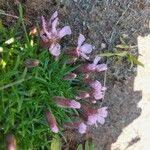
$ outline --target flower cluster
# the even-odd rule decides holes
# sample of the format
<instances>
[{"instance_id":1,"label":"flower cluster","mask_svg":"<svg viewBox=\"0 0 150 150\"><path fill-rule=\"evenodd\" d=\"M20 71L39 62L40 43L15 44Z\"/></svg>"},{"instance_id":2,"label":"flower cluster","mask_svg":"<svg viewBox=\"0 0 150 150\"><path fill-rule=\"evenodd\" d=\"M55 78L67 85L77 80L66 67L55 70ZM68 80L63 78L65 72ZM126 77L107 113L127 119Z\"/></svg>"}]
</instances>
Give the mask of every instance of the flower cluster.
<instances>
[{"instance_id":1,"label":"flower cluster","mask_svg":"<svg viewBox=\"0 0 150 150\"><path fill-rule=\"evenodd\" d=\"M80 75L84 75L85 79L81 81L83 85L84 84L88 87L86 91L80 90L77 92L77 96L72 100L61 96L57 96L53 97L53 99L57 106L63 108L68 108L77 109L79 113L79 117L78 115L80 121L73 122L71 123L67 123L67 127L68 126L79 131L79 133L83 134L87 131L87 126L95 125L97 128L97 123L104 124L105 120L107 116L107 107L103 107L98 109L94 109L90 106L83 105L80 100L80 104L77 100L89 99L91 103L95 103L103 98L105 93L106 87L103 87L100 81L90 78L90 75L94 73L99 73L108 69L106 64L99 64L101 57L97 56L96 56L93 62L94 63L89 63L81 64L77 71ZM61 53L60 39L67 35L71 35L71 30L69 26L66 26L61 29L57 27L59 21L58 18L58 12L56 11L52 16L48 22L45 21L44 17L42 17L42 28L40 32L41 42L41 46L46 47L48 48L50 53L55 57L59 58L59 56ZM88 60L90 59L89 55L92 51L93 47L91 44L85 43L85 39L84 35L80 34L79 35L76 47L68 50L64 52L69 56L70 59L67 63L71 64L76 62L77 58L81 57ZM55 117L52 113L52 112L47 111L45 114L46 119L50 128L52 132L57 133L59 131ZM70 72L63 77L63 79L67 81L72 81L78 76L77 73Z\"/></svg>"}]
</instances>

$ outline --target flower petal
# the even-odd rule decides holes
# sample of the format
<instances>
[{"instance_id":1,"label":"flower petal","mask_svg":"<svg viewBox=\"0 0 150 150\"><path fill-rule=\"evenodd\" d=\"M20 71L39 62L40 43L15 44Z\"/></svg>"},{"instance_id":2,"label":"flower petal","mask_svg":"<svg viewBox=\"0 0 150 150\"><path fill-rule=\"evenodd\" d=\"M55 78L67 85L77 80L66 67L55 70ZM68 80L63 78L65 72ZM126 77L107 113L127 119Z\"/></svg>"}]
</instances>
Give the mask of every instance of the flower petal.
<instances>
[{"instance_id":1,"label":"flower petal","mask_svg":"<svg viewBox=\"0 0 150 150\"><path fill-rule=\"evenodd\" d=\"M58 22L58 18L56 18L52 23L52 32L53 34L57 34L57 29L56 29Z\"/></svg>"},{"instance_id":2,"label":"flower petal","mask_svg":"<svg viewBox=\"0 0 150 150\"><path fill-rule=\"evenodd\" d=\"M49 23L50 26L54 20L55 20L58 15L58 12L56 10L51 17Z\"/></svg>"},{"instance_id":3,"label":"flower petal","mask_svg":"<svg viewBox=\"0 0 150 150\"><path fill-rule=\"evenodd\" d=\"M60 54L60 46L57 42L57 44L55 44L54 43L50 46L49 51L53 56L59 56Z\"/></svg>"},{"instance_id":4,"label":"flower petal","mask_svg":"<svg viewBox=\"0 0 150 150\"><path fill-rule=\"evenodd\" d=\"M80 123L78 127L78 129L79 133L83 134L86 133L87 127L84 123Z\"/></svg>"},{"instance_id":5,"label":"flower petal","mask_svg":"<svg viewBox=\"0 0 150 150\"><path fill-rule=\"evenodd\" d=\"M107 70L107 65L105 64L100 64L99 66L98 64L96 70L99 72Z\"/></svg>"},{"instance_id":6,"label":"flower petal","mask_svg":"<svg viewBox=\"0 0 150 150\"><path fill-rule=\"evenodd\" d=\"M41 39L45 42L48 42L50 40L48 38L45 34L44 30L42 30L40 31L40 35Z\"/></svg>"},{"instance_id":7,"label":"flower petal","mask_svg":"<svg viewBox=\"0 0 150 150\"><path fill-rule=\"evenodd\" d=\"M86 54L88 54L92 52L92 45L85 43L87 44L85 44L80 47L80 51L81 51Z\"/></svg>"},{"instance_id":8,"label":"flower petal","mask_svg":"<svg viewBox=\"0 0 150 150\"><path fill-rule=\"evenodd\" d=\"M82 57L88 60L89 58L86 54L81 52L80 55Z\"/></svg>"},{"instance_id":9,"label":"flower petal","mask_svg":"<svg viewBox=\"0 0 150 150\"><path fill-rule=\"evenodd\" d=\"M96 64L90 64L89 63L88 68L90 71L95 71L96 67L97 67Z\"/></svg>"},{"instance_id":10,"label":"flower petal","mask_svg":"<svg viewBox=\"0 0 150 150\"><path fill-rule=\"evenodd\" d=\"M61 38L64 37L64 36L72 34L71 33L71 31L70 26L66 26L64 27L60 30L58 35L60 39Z\"/></svg>"},{"instance_id":11,"label":"flower petal","mask_svg":"<svg viewBox=\"0 0 150 150\"><path fill-rule=\"evenodd\" d=\"M99 116L98 115L97 120L98 122L103 125L105 123L105 119L103 117Z\"/></svg>"},{"instance_id":12,"label":"flower petal","mask_svg":"<svg viewBox=\"0 0 150 150\"><path fill-rule=\"evenodd\" d=\"M80 47L85 40L85 39L84 35L80 34L78 38L78 47Z\"/></svg>"},{"instance_id":13,"label":"flower petal","mask_svg":"<svg viewBox=\"0 0 150 150\"><path fill-rule=\"evenodd\" d=\"M42 26L44 33L48 36L46 37L51 38L51 34L48 32L46 22L44 17L42 15Z\"/></svg>"},{"instance_id":14,"label":"flower petal","mask_svg":"<svg viewBox=\"0 0 150 150\"><path fill-rule=\"evenodd\" d=\"M106 118L108 114L107 107L103 107L99 109L98 108L98 112L101 117Z\"/></svg>"},{"instance_id":15,"label":"flower petal","mask_svg":"<svg viewBox=\"0 0 150 150\"><path fill-rule=\"evenodd\" d=\"M100 56L96 56L93 62L93 63L97 65L101 58Z\"/></svg>"}]
</instances>

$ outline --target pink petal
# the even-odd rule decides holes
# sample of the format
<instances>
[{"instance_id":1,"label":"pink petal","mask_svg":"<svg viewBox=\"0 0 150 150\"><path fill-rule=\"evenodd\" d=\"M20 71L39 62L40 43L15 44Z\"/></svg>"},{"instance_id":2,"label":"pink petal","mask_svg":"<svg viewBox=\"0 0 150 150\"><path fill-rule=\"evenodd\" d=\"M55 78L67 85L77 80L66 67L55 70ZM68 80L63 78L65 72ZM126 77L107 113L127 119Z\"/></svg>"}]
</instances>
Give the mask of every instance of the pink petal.
<instances>
[{"instance_id":1,"label":"pink petal","mask_svg":"<svg viewBox=\"0 0 150 150\"><path fill-rule=\"evenodd\" d=\"M49 39L50 37L51 39L51 34L48 32L45 19L42 15L42 26L43 30Z\"/></svg>"},{"instance_id":2,"label":"pink petal","mask_svg":"<svg viewBox=\"0 0 150 150\"><path fill-rule=\"evenodd\" d=\"M98 122L103 125L105 123L105 119L103 117L99 116L97 119Z\"/></svg>"},{"instance_id":3,"label":"pink petal","mask_svg":"<svg viewBox=\"0 0 150 150\"><path fill-rule=\"evenodd\" d=\"M103 93L99 90L97 90L93 92L92 95L95 99L95 100L99 100L103 98Z\"/></svg>"},{"instance_id":4,"label":"pink petal","mask_svg":"<svg viewBox=\"0 0 150 150\"><path fill-rule=\"evenodd\" d=\"M81 52L80 54L81 56L82 57L88 60L89 58L86 54Z\"/></svg>"},{"instance_id":5,"label":"pink petal","mask_svg":"<svg viewBox=\"0 0 150 150\"><path fill-rule=\"evenodd\" d=\"M101 90L102 86L100 82L97 80L96 80L92 82L91 81L90 86L95 90Z\"/></svg>"},{"instance_id":6,"label":"pink petal","mask_svg":"<svg viewBox=\"0 0 150 150\"><path fill-rule=\"evenodd\" d=\"M57 42L57 44L52 44L49 49L49 52L54 56L59 56L60 54L60 46Z\"/></svg>"},{"instance_id":7,"label":"pink petal","mask_svg":"<svg viewBox=\"0 0 150 150\"><path fill-rule=\"evenodd\" d=\"M97 119L96 115L90 115L88 118L87 124L90 125L94 125L96 123Z\"/></svg>"},{"instance_id":8,"label":"pink petal","mask_svg":"<svg viewBox=\"0 0 150 150\"><path fill-rule=\"evenodd\" d=\"M106 118L108 114L107 107L103 107L99 109L98 108L98 112L101 117Z\"/></svg>"},{"instance_id":9,"label":"pink petal","mask_svg":"<svg viewBox=\"0 0 150 150\"><path fill-rule=\"evenodd\" d=\"M79 133L84 134L86 132L87 128L87 127L84 123L80 123L78 128L79 132Z\"/></svg>"},{"instance_id":10,"label":"pink petal","mask_svg":"<svg viewBox=\"0 0 150 150\"><path fill-rule=\"evenodd\" d=\"M59 130L57 126L55 126L51 128L52 132L57 133L58 133Z\"/></svg>"},{"instance_id":11,"label":"pink petal","mask_svg":"<svg viewBox=\"0 0 150 150\"><path fill-rule=\"evenodd\" d=\"M88 44L85 44L80 47L80 51L81 51L86 54L88 54L92 52L92 45Z\"/></svg>"},{"instance_id":12,"label":"pink petal","mask_svg":"<svg viewBox=\"0 0 150 150\"><path fill-rule=\"evenodd\" d=\"M96 70L99 72L107 70L107 65L105 64L100 64L99 66L98 64Z\"/></svg>"},{"instance_id":13,"label":"pink petal","mask_svg":"<svg viewBox=\"0 0 150 150\"><path fill-rule=\"evenodd\" d=\"M49 23L50 26L54 20L54 18L55 20L58 15L58 12L56 10L51 17Z\"/></svg>"},{"instance_id":14,"label":"pink petal","mask_svg":"<svg viewBox=\"0 0 150 150\"><path fill-rule=\"evenodd\" d=\"M41 30L40 32L40 36L41 38L44 42L48 42L49 40L45 34L44 36L44 30Z\"/></svg>"},{"instance_id":15,"label":"pink petal","mask_svg":"<svg viewBox=\"0 0 150 150\"><path fill-rule=\"evenodd\" d=\"M59 38L65 37L64 36L72 34L71 33L71 31L70 26L67 26L63 27L59 32L59 36L58 34Z\"/></svg>"},{"instance_id":16,"label":"pink petal","mask_svg":"<svg viewBox=\"0 0 150 150\"><path fill-rule=\"evenodd\" d=\"M88 68L90 71L95 71L96 67L96 65L94 64L90 64L89 63Z\"/></svg>"},{"instance_id":17,"label":"pink petal","mask_svg":"<svg viewBox=\"0 0 150 150\"><path fill-rule=\"evenodd\" d=\"M101 58L100 56L96 56L93 62L93 63L97 65Z\"/></svg>"},{"instance_id":18,"label":"pink petal","mask_svg":"<svg viewBox=\"0 0 150 150\"><path fill-rule=\"evenodd\" d=\"M57 29L56 29L58 22L58 18L56 18L52 23L52 32L53 34L57 34Z\"/></svg>"},{"instance_id":19,"label":"pink petal","mask_svg":"<svg viewBox=\"0 0 150 150\"><path fill-rule=\"evenodd\" d=\"M84 35L80 34L78 38L78 47L80 47L85 40L85 39Z\"/></svg>"}]
</instances>

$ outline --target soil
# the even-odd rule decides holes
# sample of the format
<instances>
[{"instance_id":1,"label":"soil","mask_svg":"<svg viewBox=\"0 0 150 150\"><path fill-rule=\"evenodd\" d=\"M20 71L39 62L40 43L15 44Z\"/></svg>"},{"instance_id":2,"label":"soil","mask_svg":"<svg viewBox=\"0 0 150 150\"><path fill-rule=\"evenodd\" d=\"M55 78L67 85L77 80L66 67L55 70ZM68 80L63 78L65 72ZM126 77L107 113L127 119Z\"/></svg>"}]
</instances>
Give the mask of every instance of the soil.
<instances>
[{"instance_id":1,"label":"soil","mask_svg":"<svg viewBox=\"0 0 150 150\"><path fill-rule=\"evenodd\" d=\"M70 25L73 31L72 38L70 42L75 41L79 33L83 33L87 38L87 40L95 46L95 50L94 54L98 54L102 52L112 51L112 49L115 45L119 43L119 37L122 36L127 43L131 46L130 51L134 54L138 56L139 54L138 50L137 39L140 35L143 36L147 36L150 32L149 22L150 18L150 0L114 0L60 0L22 0L25 12L26 25L30 26L34 26L37 22L40 23L40 19L41 15L42 15L48 18L55 10L59 11L61 20L61 24ZM126 127L139 117L141 115L142 109L138 105L142 98L142 89L135 91L134 88L134 82L137 72L137 66L135 66L131 69L129 64L125 60L117 62L112 59L108 59L108 68L107 76L106 85L108 89L104 101L103 106L108 106L109 115L106 121L105 125L94 128L88 132L93 136L94 141L95 145L95 150L121 150L124 148L118 147L112 147L113 143L115 143L125 127ZM4 10L7 13L11 13L16 14L15 8L17 4L17 0L12 1L8 0L0 0L0 9ZM142 137L136 136L129 142L129 146L139 141ZM6 17L2 16L3 19L6 20L6 24L11 24L11 21L7 23ZM106 44L106 48L102 47ZM77 140L80 137L76 137Z\"/></svg>"}]
</instances>

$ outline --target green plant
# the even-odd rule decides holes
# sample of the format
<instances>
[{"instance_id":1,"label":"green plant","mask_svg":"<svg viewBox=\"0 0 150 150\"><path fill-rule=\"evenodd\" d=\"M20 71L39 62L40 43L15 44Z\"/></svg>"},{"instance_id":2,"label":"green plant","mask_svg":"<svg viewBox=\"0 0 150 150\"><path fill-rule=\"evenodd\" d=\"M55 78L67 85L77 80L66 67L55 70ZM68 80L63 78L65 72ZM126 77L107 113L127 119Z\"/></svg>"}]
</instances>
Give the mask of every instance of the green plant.
<instances>
[{"instance_id":1,"label":"green plant","mask_svg":"<svg viewBox=\"0 0 150 150\"><path fill-rule=\"evenodd\" d=\"M38 52L38 45L34 39L26 33L25 26L23 26L25 32L21 32L21 25L22 19L18 19L18 20L15 26L7 29L3 26L0 20L0 45L1 49L0 56L0 118L0 139L1 143L0 145L0 149L4 149L3 144L4 140L3 136L10 132L14 134L18 145L20 145L22 149L32 149L49 147L49 143L50 143L53 135L49 129L45 121L44 114L45 108L53 112L57 120L60 127L64 121L70 121L69 115L75 112L75 110L71 109L58 108L52 99L52 97L58 95L67 97L74 98L74 88L70 86L72 84L71 80L70 82L63 80L64 75L74 70L77 67L73 67L70 65L66 66L66 58L62 55L58 61L54 61L54 60L45 49L41 49ZM39 61L38 67L30 68L26 67L25 61L30 58L35 59ZM61 131L63 130L61 127Z\"/></svg>"},{"instance_id":2,"label":"green plant","mask_svg":"<svg viewBox=\"0 0 150 150\"><path fill-rule=\"evenodd\" d=\"M124 42L124 40L120 37L121 44L115 46L117 47L113 48L113 52L111 52L101 53L100 56L105 57L111 57L115 56L116 57L120 57L125 58L123 57L127 58L128 62L132 65L131 66L132 69L133 65L139 65L143 67L144 67L144 64L141 62L129 51L127 50L130 48L128 44Z\"/></svg>"},{"instance_id":3,"label":"green plant","mask_svg":"<svg viewBox=\"0 0 150 150\"><path fill-rule=\"evenodd\" d=\"M57 11L52 15L50 23L47 23L42 16L42 29L39 31L40 35L40 45L38 40L38 36L29 35L23 19L23 10L21 4L19 4L19 17L15 25L10 28L5 28L0 20L0 24L0 82L0 140L0 149L4 149L4 141L6 141L6 147L12 147L25 150L32 149L54 149L56 144L58 145L58 139L63 133L65 122L69 128L70 127L79 131L80 135L86 133L87 125L97 125L97 123L104 124L107 113L107 107L104 107L96 109L90 106L86 106L84 100L81 107L81 102L77 100L88 98L89 102L95 103L104 97L104 91L107 89L101 85L100 81L90 78L90 74L94 72L99 72L107 70L107 66L104 64L98 64L101 58L97 55L92 64L83 64L76 62L77 58L82 57L85 59L89 59L89 55L92 51L92 45L84 43L85 39L84 35L80 34L78 38L77 47L70 49L70 55L64 50L65 46L60 45L60 39L66 35L71 35L71 30L69 26L65 26L61 30L56 28L58 21L58 15ZM68 64L70 58L76 60ZM78 75L72 72L78 69ZM47 50L47 46L49 47L49 51ZM57 137L54 133L58 133ZM43 42L43 48L41 43L41 42ZM70 117L74 115L75 117Z\"/></svg>"}]
</instances>

